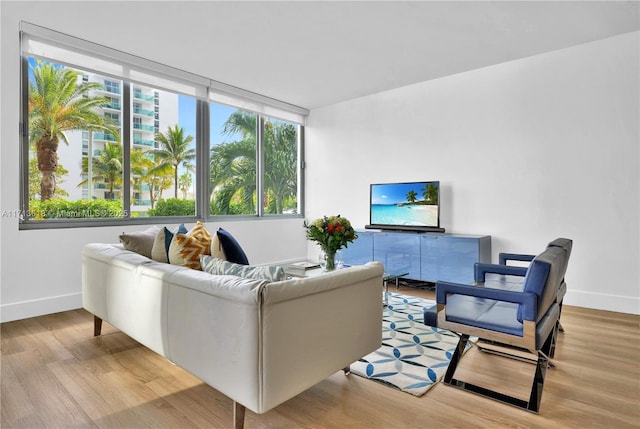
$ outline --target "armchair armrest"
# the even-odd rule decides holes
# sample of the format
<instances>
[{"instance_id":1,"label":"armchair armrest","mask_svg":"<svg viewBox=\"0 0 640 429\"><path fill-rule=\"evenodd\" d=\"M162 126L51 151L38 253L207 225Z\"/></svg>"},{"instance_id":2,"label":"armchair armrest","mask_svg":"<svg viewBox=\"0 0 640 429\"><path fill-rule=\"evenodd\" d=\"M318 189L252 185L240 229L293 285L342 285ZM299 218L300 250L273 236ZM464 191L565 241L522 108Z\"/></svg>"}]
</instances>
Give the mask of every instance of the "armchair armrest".
<instances>
[{"instance_id":1,"label":"armchair armrest","mask_svg":"<svg viewBox=\"0 0 640 429\"><path fill-rule=\"evenodd\" d=\"M527 271L527 267L511 266L500 264L475 263L475 282L485 282L485 275L489 273L519 276L524 277Z\"/></svg>"},{"instance_id":2,"label":"armchair armrest","mask_svg":"<svg viewBox=\"0 0 640 429\"><path fill-rule=\"evenodd\" d=\"M470 285L468 285L440 281L436 283L436 301L439 307L443 304L446 308L447 295L452 294L464 295L472 297L488 299L505 302L520 304L520 311L522 311L522 320L535 321L537 314L537 296L529 292L518 292L507 290L487 288Z\"/></svg>"},{"instance_id":3,"label":"armchair armrest","mask_svg":"<svg viewBox=\"0 0 640 429\"><path fill-rule=\"evenodd\" d=\"M535 255L524 254L506 253L499 253L499 265L506 265L508 261L512 260L515 261L523 261L528 262L532 261L535 257Z\"/></svg>"}]
</instances>

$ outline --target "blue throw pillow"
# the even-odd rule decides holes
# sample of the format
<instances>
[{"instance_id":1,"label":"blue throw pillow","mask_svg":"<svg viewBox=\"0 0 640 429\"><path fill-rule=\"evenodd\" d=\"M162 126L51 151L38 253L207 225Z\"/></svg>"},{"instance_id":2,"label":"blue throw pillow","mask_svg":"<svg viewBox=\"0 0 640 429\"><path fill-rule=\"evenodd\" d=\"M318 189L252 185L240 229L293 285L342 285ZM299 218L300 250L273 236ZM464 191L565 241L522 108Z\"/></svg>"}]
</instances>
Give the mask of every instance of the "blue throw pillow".
<instances>
[{"instance_id":1,"label":"blue throw pillow","mask_svg":"<svg viewBox=\"0 0 640 429\"><path fill-rule=\"evenodd\" d=\"M245 253L239 244L231 234L227 231L220 227L217 232L218 237L222 246L227 261L239 264L249 265L248 259Z\"/></svg>"}]
</instances>

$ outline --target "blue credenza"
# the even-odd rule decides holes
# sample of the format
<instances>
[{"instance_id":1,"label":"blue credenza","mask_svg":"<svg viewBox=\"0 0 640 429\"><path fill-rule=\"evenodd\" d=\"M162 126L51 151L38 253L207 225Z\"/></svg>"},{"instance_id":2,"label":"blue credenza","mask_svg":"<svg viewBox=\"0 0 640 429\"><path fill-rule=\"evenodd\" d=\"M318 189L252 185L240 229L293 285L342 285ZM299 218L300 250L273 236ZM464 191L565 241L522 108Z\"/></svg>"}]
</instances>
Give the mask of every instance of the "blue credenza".
<instances>
[{"instance_id":1,"label":"blue credenza","mask_svg":"<svg viewBox=\"0 0 640 429\"><path fill-rule=\"evenodd\" d=\"M342 250L345 263L353 265L359 265L374 260L383 262L386 272L408 272L405 278L424 281L435 282L439 280L461 283L474 283L474 264L478 262L491 263L491 236L470 235L422 232L401 232L377 230L357 230L359 238L347 248Z\"/></svg>"}]
</instances>

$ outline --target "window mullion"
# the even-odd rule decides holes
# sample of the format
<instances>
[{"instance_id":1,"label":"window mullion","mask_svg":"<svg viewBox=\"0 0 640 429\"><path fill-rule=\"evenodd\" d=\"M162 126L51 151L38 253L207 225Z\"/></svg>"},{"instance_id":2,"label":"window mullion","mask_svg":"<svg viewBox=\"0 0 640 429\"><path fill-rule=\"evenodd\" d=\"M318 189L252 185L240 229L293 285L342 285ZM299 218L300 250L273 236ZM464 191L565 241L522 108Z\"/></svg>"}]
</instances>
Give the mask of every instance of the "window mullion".
<instances>
[{"instance_id":1,"label":"window mullion","mask_svg":"<svg viewBox=\"0 0 640 429\"><path fill-rule=\"evenodd\" d=\"M258 115L256 122L256 165L256 201L257 217L264 217L264 176L265 172L264 163L264 118L262 115Z\"/></svg>"},{"instance_id":2,"label":"window mullion","mask_svg":"<svg viewBox=\"0 0 640 429\"><path fill-rule=\"evenodd\" d=\"M125 218L130 218L131 214L131 157L131 99L130 86L129 82L123 81L122 102L122 111L121 118L122 122L121 137L121 143L123 147L123 182L122 187L123 207Z\"/></svg>"},{"instance_id":3,"label":"window mullion","mask_svg":"<svg viewBox=\"0 0 640 429\"><path fill-rule=\"evenodd\" d=\"M210 210L209 205L210 197L210 183L209 172L210 158L209 143L210 139L209 132L210 125L209 116L209 106L207 102L198 99L196 110L196 150L197 154L196 173L196 193L195 197L196 201L196 216L206 220L210 217Z\"/></svg>"}]
</instances>

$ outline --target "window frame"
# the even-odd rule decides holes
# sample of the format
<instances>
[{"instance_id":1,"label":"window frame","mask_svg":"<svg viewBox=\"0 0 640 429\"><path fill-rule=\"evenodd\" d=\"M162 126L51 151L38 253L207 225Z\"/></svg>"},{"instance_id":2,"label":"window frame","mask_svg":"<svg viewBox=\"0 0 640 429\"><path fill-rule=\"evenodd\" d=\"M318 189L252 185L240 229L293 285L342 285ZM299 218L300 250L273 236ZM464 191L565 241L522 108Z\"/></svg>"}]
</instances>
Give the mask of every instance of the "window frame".
<instances>
[{"instance_id":1,"label":"window frame","mask_svg":"<svg viewBox=\"0 0 640 429\"><path fill-rule=\"evenodd\" d=\"M163 82L172 82L173 77L177 86L193 75L195 84L201 84L204 78L210 83L204 90L205 97L184 93L182 94L196 99L196 130L194 139L196 152L195 175L195 203L196 211L194 216L175 216L131 217L131 145L133 137L132 102L132 92L137 85L159 89L163 87L150 82L119 77L90 68L85 69L121 82L119 89L122 97L120 114L121 142L123 148L122 217L93 219L86 218L37 220L29 218L29 114L28 110L29 94L29 58L41 58L54 63L85 70L81 65L75 65L46 56L34 55L22 49L20 63L21 70L20 174L20 200L21 214L19 222L19 230L96 227L168 223L193 223L198 220L205 221L240 221L270 219L304 218L304 123L308 110L199 76L106 47L27 23L22 22L20 34L21 42L24 36L55 45L59 42L67 51L74 52L76 43L81 54L92 48L125 67L130 65L127 60L143 65L141 76L146 76L144 66L154 65L160 69L159 75ZM257 213L249 215L211 215L209 205L210 186L209 169L210 161L209 102L220 103L219 96L223 97L224 104L255 113L259 125L256 138L256 203ZM264 150L263 132L264 122L270 118L277 118L297 125L298 134L297 149L298 190L297 195L298 214L264 214L263 200ZM162 88L179 94L175 89Z\"/></svg>"}]
</instances>

